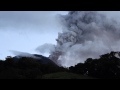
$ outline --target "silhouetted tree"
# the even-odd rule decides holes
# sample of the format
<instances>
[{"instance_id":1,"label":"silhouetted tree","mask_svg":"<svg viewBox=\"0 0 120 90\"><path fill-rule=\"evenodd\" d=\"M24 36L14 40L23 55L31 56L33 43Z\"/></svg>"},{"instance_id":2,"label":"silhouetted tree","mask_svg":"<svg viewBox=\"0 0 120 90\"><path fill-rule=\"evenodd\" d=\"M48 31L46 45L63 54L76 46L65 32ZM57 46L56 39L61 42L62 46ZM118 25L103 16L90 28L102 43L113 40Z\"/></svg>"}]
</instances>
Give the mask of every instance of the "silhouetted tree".
<instances>
[{"instance_id":1,"label":"silhouetted tree","mask_svg":"<svg viewBox=\"0 0 120 90\"><path fill-rule=\"evenodd\" d=\"M89 58L84 62L86 63L80 63L76 65L73 67L73 66L69 68L70 71L76 73L82 74L94 77L108 79L116 79L120 78L120 58L118 58L114 55L116 54L120 54L117 52L112 52L107 54L101 55L99 59L95 59Z\"/></svg>"}]
</instances>

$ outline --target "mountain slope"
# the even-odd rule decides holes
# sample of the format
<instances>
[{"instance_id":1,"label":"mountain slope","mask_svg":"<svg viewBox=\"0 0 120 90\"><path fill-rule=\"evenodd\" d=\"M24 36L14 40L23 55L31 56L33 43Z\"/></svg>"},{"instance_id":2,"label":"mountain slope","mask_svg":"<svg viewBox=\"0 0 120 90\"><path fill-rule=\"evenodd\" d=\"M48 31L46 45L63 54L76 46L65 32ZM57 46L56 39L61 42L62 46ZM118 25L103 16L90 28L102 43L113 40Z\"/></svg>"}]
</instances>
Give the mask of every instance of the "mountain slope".
<instances>
[{"instance_id":1,"label":"mountain slope","mask_svg":"<svg viewBox=\"0 0 120 90\"><path fill-rule=\"evenodd\" d=\"M43 64L49 64L47 63L51 64L56 65L53 61L46 57L41 55L36 54L33 54L29 55L25 56L27 55L20 55L13 57L14 61L16 61L16 62L20 60L22 58L31 58L38 61Z\"/></svg>"}]
</instances>

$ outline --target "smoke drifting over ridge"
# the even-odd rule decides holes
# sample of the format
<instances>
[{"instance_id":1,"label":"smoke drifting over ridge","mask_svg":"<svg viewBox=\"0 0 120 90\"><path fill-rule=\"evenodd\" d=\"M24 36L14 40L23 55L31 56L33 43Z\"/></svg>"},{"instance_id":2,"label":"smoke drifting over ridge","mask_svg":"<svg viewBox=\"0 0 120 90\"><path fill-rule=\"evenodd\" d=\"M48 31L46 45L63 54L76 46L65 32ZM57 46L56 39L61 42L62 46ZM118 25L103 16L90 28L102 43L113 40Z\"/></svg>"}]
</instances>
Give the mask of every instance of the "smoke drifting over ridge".
<instances>
[{"instance_id":1,"label":"smoke drifting over ridge","mask_svg":"<svg viewBox=\"0 0 120 90\"><path fill-rule=\"evenodd\" d=\"M8 51L11 50L26 52L39 54L41 54L37 52L36 53L35 48L45 43L49 43L56 44L55 38L57 38L57 35L58 31L61 31L61 26L56 18L56 14L64 14L67 12L61 11L0 11L0 38L1 44L0 51L0 59L4 60L6 56L16 56L12 53ZM46 55L46 53L42 55L48 56L50 54ZM45 38L48 37L50 38Z\"/></svg>"},{"instance_id":2,"label":"smoke drifting over ridge","mask_svg":"<svg viewBox=\"0 0 120 90\"><path fill-rule=\"evenodd\" d=\"M63 25L63 30L62 32L58 34L57 43L57 44L54 49L55 50L51 52L50 58L55 62L60 65L65 66L67 67L72 66L80 62L84 62L87 58L97 58L102 54L108 53L111 51L120 51L120 46L119 48L120 42L120 23L119 23L116 21L106 17L106 16L99 12L95 11L71 11L66 15L61 15L59 16L61 24Z\"/></svg>"}]
</instances>

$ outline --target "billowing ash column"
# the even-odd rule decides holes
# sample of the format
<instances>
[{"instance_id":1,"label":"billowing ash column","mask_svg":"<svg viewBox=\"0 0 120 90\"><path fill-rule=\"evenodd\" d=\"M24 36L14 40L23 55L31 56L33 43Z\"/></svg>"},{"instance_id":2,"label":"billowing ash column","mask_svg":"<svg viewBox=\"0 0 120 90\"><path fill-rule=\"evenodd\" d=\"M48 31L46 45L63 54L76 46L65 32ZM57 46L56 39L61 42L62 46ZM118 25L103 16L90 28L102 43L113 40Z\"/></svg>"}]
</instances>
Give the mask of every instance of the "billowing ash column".
<instances>
[{"instance_id":1,"label":"billowing ash column","mask_svg":"<svg viewBox=\"0 0 120 90\"><path fill-rule=\"evenodd\" d=\"M120 28L118 24L114 21L110 19L96 11L71 11L66 15L61 15L60 18L61 21L60 21L63 26L63 32L58 34L58 38L56 39L57 43L57 44L55 47L54 51L51 52L50 59L51 59L56 63L63 66L71 66L76 64L80 62L84 62L86 58L95 58L102 54L106 53L112 50L120 50L120 47L119 49L115 49L116 45L119 45L120 35Z\"/></svg>"}]
</instances>

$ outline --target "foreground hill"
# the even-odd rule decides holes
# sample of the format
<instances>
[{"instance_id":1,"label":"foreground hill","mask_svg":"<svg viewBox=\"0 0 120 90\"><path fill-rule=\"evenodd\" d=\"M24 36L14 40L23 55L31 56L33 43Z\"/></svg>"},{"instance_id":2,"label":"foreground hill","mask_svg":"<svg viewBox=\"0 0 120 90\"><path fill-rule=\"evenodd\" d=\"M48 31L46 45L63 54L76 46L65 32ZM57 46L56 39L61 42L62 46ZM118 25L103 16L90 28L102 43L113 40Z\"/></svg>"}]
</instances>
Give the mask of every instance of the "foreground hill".
<instances>
[{"instance_id":1,"label":"foreground hill","mask_svg":"<svg viewBox=\"0 0 120 90\"><path fill-rule=\"evenodd\" d=\"M60 67L58 66L49 59L43 56L38 56L40 57L36 59L31 57L7 57L5 61L2 61L1 59L0 64L0 79L36 79L37 77L41 78L40 77L42 78L43 75L46 74L58 72L62 71L66 71L67 70L62 67Z\"/></svg>"},{"instance_id":2,"label":"foreground hill","mask_svg":"<svg viewBox=\"0 0 120 90\"><path fill-rule=\"evenodd\" d=\"M57 72L59 73L55 73L47 74L43 75L42 79L97 79L95 78L86 76L78 74L76 74L68 72Z\"/></svg>"},{"instance_id":3,"label":"foreground hill","mask_svg":"<svg viewBox=\"0 0 120 90\"><path fill-rule=\"evenodd\" d=\"M48 58L41 55L36 55L36 54L24 56L7 57L6 60L0 60L0 79L96 79L94 78L103 79L120 79L120 52L111 52L100 56L100 58L95 59L89 58L83 63L78 63L77 65L69 67L70 68L64 68L57 65Z\"/></svg>"}]
</instances>

